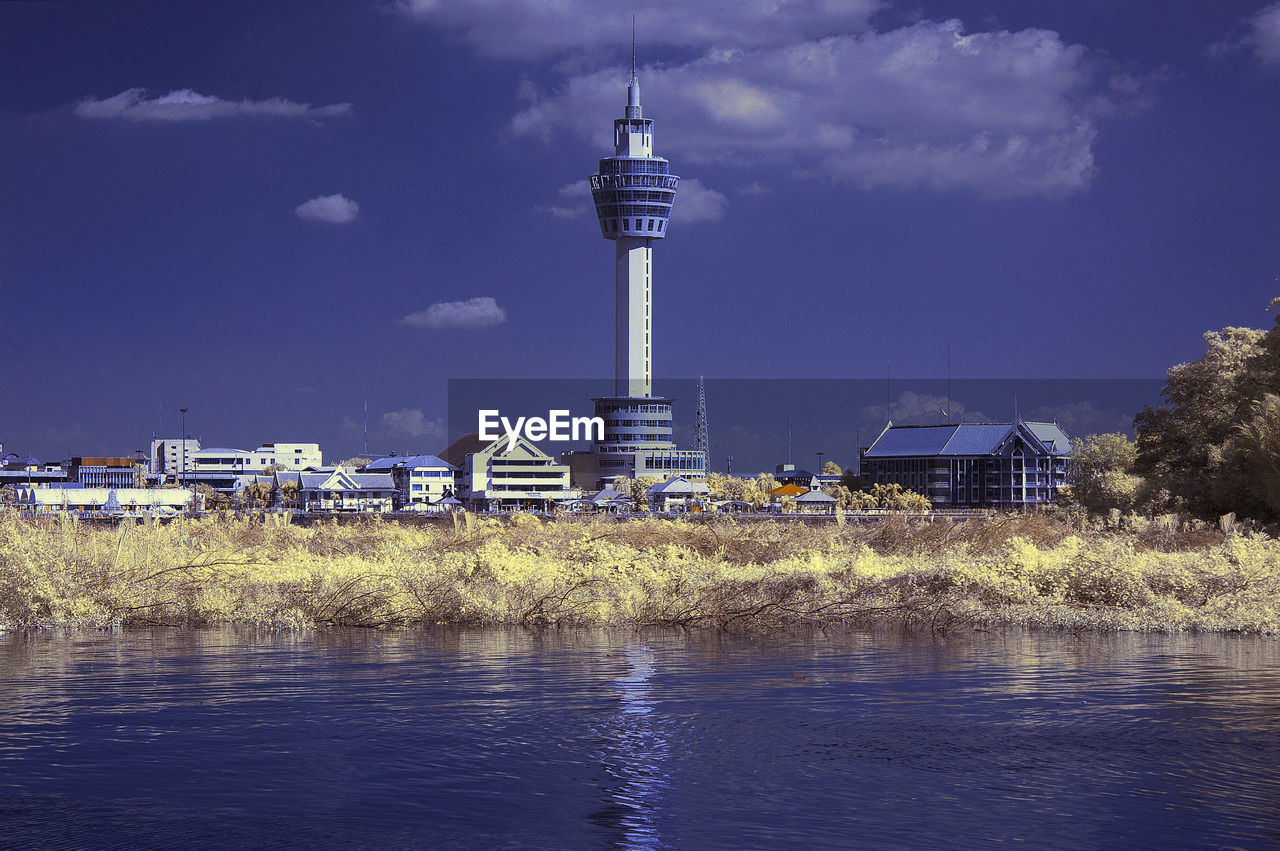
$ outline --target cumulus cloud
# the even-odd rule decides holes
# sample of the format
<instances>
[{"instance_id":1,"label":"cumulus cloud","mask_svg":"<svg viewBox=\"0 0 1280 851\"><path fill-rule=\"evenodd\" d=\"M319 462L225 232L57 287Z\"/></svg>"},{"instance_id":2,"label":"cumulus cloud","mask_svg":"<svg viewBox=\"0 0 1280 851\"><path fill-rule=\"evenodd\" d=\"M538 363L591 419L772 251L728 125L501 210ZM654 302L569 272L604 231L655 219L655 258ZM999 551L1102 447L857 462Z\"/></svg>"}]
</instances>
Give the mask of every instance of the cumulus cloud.
<instances>
[{"instance_id":1,"label":"cumulus cloud","mask_svg":"<svg viewBox=\"0 0 1280 851\"><path fill-rule=\"evenodd\" d=\"M395 411L389 411L382 414L381 421L382 427L391 432L414 438L444 439L445 435L445 427L442 419L438 418L434 420L428 418L421 409L403 409Z\"/></svg>"},{"instance_id":2,"label":"cumulus cloud","mask_svg":"<svg viewBox=\"0 0 1280 851\"><path fill-rule=\"evenodd\" d=\"M123 119L135 121L174 122L196 122L227 118L248 117L297 119L319 119L346 115L351 112L351 104L343 103L317 107L277 97L259 101L247 100L233 101L198 93L190 89L175 90L165 95L148 99L144 88L132 88L110 98L100 99L89 97L81 101L75 108L75 115L90 119Z\"/></svg>"},{"instance_id":3,"label":"cumulus cloud","mask_svg":"<svg viewBox=\"0 0 1280 851\"><path fill-rule=\"evenodd\" d=\"M1100 408L1090 401L1084 401L1052 406L1040 406L1024 417L1030 421L1057 422L1069 436L1082 436L1090 434L1117 433L1133 433L1133 413Z\"/></svg>"},{"instance_id":4,"label":"cumulus cloud","mask_svg":"<svg viewBox=\"0 0 1280 851\"><path fill-rule=\"evenodd\" d=\"M799 175L850 183L861 187L892 186L966 190L988 197L1072 194L1087 189L1095 172L1093 150L1100 119L1140 106L1150 81L1119 70L1083 46L1064 43L1055 31L1033 30L967 33L959 20L925 21L886 32L869 32L746 49L713 49L683 64L644 69L641 73L645 101L661 116L656 143L661 152L691 163L720 162L751 165L770 160L789 166ZM619 111L624 84L617 69L572 76L554 91L526 93L525 106L510 122L516 136L568 132L609 148L610 117ZM662 136L663 125L681 128L677 134Z\"/></svg>"},{"instance_id":5,"label":"cumulus cloud","mask_svg":"<svg viewBox=\"0 0 1280 851\"><path fill-rule=\"evenodd\" d=\"M1210 55L1219 55L1241 49L1247 49L1251 51L1258 62L1265 66L1280 65L1280 2L1273 2L1242 21L1235 31L1222 40L1211 44L1209 49Z\"/></svg>"},{"instance_id":6,"label":"cumulus cloud","mask_svg":"<svg viewBox=\"0 0 1280 851\"><path fill-rule=\"evenodd\" d=\"M1276 2L1262 9L1250 19L1250 31L1246 39L1259 62L1269 65L1280 65L1280 2Z\"/></svg>"},{"instance_id":7,"label":"cumulus cloud","mask_svg":"<svg viewBox=\"0 0 1280 851\"><path fill-rule=\"evenodd\" d=\"M577 218L589 212L593 212L593 205L588 183L585 179L566 184L558 190L556 201L549 205L540 205L535 207L535 212L546 214L559 218Z\"/></svg>"},{"instance_id":8,"label":"cumulus cloud","mask_svg":"<svg viewBox=\"0 0 1280 851\"><path fill-rule=\"evenodd\" d=\"M727 198L721 193L707 187L697 178L681 179L678 189L676 201L672 211L672 220L680 224L687 224L705 221L713 221L721 219L727 206Z\"/></svg>"},{"instance_id":9,"label":"cumulus cloud","mask_svg":"<svg viewBox=\"0 0 1280 851\"><path fill-rule=\"evenodd\" d=\"M553 4L540 0L469 0L465 4L434 0L399 0L397 7L406 17L450 29L485 53L494 56L527 58L600 49L600 45L625 46L631 42L631 15L602 13L598 0L562 0ZM658 44L683 47L719 46L732 48L768 46L825 36L835 32L848 33L866 30L869 18L885 4L877 0L736 0L730 14L717 4L672 0L650 0L634 8L637 30L643 45ZM731 26L726 26L726 16L731 15Z\"/></svg>"},{"instance_id":10,"label":"cumulus cloud","mask_svg":"<svg viewBox=\"0 0 1280 851\"><path fill-rule=\"evenodd\" d=\"M355 220L359 213L359 204L340 193L311 199L301 204L294 209L294 213L301 219L336 224L348 223Z\"/></svg>"},{"instance_id":11,"label":"cumulus cloud","mask_svg":"<svg viewBox=\"0 0 1280 851\"><path fill-rule=\"evenodd\" d=\"M948 399L944 396L906 391L899 394L890 407L890 418L898 425L914 424L925 425L934 425L942 423L968 423L993 421L980 411L969 411L964 403L955 399ZM885 407L881 404L864 406L860 413L862 422L879 426L884 425Z\"/></svg>"},{"instance_id":12,"label":"cumulus cloud","mask_svg":"<svg viewBox=\"0 0 1280 851\"><path fill-rule=\"evenodd\" d=\"M412 313L398 320L403 324L415 327L437 330L453 328L471 330L487 329L504 323L507 317L505 312L492 297L477 297L468 300L436 303L423 310Z\"/></svg>"}]
</instances>

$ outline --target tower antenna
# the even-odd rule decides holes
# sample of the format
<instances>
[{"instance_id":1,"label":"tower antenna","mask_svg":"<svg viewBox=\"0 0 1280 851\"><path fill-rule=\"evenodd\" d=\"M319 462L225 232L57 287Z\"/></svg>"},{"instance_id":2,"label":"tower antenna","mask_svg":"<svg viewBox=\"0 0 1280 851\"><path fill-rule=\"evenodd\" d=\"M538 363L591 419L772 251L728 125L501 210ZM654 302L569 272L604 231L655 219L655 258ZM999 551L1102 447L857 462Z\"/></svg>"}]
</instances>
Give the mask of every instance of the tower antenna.
<instances>
[{"instance_id":1,"label":"tower antenna","mask_svg":"<svg viewBox=\"0 0 1280 851\"><path fill-rule=\"evenodd\" d=\"M636 15L633 13L632 40L632 64L631 75L633 82L636 78Z\"/></svg>"}]
</instances>

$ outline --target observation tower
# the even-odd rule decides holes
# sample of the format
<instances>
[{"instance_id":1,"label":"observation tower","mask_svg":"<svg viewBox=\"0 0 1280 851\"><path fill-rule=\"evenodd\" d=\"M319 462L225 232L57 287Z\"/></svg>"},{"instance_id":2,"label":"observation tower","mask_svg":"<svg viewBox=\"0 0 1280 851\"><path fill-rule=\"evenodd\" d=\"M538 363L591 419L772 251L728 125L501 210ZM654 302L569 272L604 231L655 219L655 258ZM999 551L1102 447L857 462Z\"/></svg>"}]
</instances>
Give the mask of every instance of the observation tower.
<instances>
[{"instance_id":1,"label":"observation tower","mask_svg":"<svg viewBox=\"0 0 1280 851\"><path fill-rule=\"evenodd\" d=\"M668 161L653 154L653 121L644 117L633 51L625 117L614 120L615 155L600 159L598 172L589 179L602 236L615 244L615 395L593 399L596 415L604 420L604 438L593 443L591 451L569 460L577 481L590 488L618 477L654 476L665 479L670 474L699 477L706 475L705 452L677 449L672 439L672 399L652 395L652 250L655 242L665 237L680 177L671 174Z\"/></svg>"},{"instance_id":2,"label":"observation tower","mask_svg":"<svg viewBox=\"0 0 1280 851\"><path fill-rule=\"evenodd\" d=\"M680 177L670 174L668 160L653 155L653 120L644 118L633 55L625 117L614 121L615 155L599 160L599 171L590 178L592 194L603 237L615 243L616 324L615 329L615 393L617 397L645 398L652 394L651 327L652 248L654 241L664 238Z\"/></svg>"}]
</instances>

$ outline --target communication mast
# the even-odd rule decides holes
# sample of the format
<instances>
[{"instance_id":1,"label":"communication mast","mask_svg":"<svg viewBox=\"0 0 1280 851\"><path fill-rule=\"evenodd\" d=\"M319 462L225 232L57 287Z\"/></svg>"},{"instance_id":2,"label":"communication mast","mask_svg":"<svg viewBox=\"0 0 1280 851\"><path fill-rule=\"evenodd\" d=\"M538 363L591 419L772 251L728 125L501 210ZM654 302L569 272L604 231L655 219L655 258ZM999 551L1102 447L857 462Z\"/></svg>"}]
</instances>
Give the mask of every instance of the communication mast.
<instances>
[{"instance_id":1,"label":"communication mast","mask_svg":"<svg viewBox=\"0 0 1280 851\"><path fill-rule=\"evenodd\" d=\"M695 450L702 452L709 463L710 456L709 439L709 432L704 377L700 376L698 382L698 396L696 418L696 437Z\"/></svg>"}]
</instances>

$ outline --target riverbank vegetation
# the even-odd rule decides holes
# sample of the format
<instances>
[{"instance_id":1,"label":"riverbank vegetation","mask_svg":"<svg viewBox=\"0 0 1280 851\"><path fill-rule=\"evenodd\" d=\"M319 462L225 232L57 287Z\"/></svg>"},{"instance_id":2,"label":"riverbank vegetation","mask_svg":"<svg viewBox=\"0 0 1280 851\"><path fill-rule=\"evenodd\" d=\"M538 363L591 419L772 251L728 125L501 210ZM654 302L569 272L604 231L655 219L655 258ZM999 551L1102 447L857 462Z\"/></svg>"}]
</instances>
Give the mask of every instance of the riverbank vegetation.
<instances>
[{"instance_id":1,"label":"riverbank vegetation","mask_svg":"<svg viewBox=\"0 0 1280 851\"><path fill-rule=\"evenodd\" d=\"M969 521L884 519L873 523L648 519L619 522L603 518L541 520L524 514L498 520L466 516L436 525L413 526L384 521L300 526L274 523L277 518L179 520L165 525L89 526L70 519L30 519L7 511L0 514L0 623L1 627L244 624L281 628L449 624L602 625L756 629L791 625L904 624L936 629L1017 625L1058 629L1204 630L1273 633L1280 629L1280 543L1263 535L1167 518L1121 528L1085 528L1044 515L1007 515Z\"/></svg>"},{"instance_id":2,"label":"riverbank vegetation","mask_svg":"<svg viewBox=\"0 0 1280 851\"><path fill-rule=\"evenodd\" d=\"M1083 510L1096 514L1114 511L1152 515L1175 513L1209 519L1230 513L1262 522L1280 522L1280 309L1280 298L1270 304L1278 315L1270 331L1233 326L1204 334L1205 352L1199 359L1169 368L1163 390L1165 404L1146 408L1135 416L1136 442L1121 434L1096 435L1074 440L1071 454L1072 492L1066 496Z\"/></svg>"}]
</instances>

